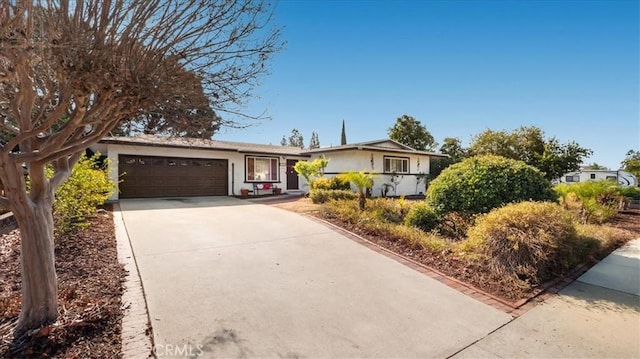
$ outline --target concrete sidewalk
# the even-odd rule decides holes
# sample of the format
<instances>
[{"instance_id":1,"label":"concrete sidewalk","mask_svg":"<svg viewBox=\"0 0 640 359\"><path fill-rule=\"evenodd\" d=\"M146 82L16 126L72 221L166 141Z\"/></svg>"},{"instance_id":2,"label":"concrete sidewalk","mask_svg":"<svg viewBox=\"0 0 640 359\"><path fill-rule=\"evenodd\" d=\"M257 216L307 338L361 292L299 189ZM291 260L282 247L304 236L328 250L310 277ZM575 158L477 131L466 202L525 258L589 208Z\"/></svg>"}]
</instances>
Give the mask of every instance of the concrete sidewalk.
<instances>
[{"instance_id":1,"label":"concrete sidewalk","mask_svg":"<svg viewBox=\"0 0 640 359\"><path fill-rule=\"evenodd\" d=\"M457 354L455 358L640 358L640 238L615 251L584 274L576 281L564 289L556 296L546 301Z\"/></svg>"},{"instance_id":2,"label":"concrete sidewalk","mask_svg":"<svg viewBox=\"0 0 640 359\"><path fill-rule=\"evenodd\" d=\"M141 275L153 328L157 357L259 358L446 358L512 320L510 316L352 241L321 224L294 213L267 206L225 197L176 200L121 200L122 214Z\"/></svg>"}]
</instances>

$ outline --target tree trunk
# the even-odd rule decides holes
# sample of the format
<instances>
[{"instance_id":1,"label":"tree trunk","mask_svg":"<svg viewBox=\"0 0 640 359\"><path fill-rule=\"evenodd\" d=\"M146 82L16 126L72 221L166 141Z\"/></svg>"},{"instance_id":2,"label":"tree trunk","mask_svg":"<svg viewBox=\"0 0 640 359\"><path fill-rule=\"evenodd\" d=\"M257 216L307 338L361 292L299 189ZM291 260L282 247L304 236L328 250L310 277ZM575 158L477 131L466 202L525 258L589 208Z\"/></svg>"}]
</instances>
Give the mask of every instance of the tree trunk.
<instances>
[{"instance_id":1,"label":"tree trunk","mask_svg":"<svg viewBox=\"0 0 640 359\"><path fill-rule=\"evenodd\" d=\"M358 200L359 208L360 211L364 211L365 209L366 200L366 196L364 192L360 191Z\"/></svg>"},{"instance_id":2,"label":"tree trunk","mask_svg":"<svg viewBox=\"0 0 640 359\"><path fill-rule=\"evenodd\" d=\"M22 302L22 308L15 332L15 336L19 337L27 331L55 322L58 316L58 291L55 267L55 262L53 232L54 227L52 211L52 196L43 196L39 202L29 202L19 206L13 206L14 214L19 226L21 235Z\"/></svg>"}]
</instances>

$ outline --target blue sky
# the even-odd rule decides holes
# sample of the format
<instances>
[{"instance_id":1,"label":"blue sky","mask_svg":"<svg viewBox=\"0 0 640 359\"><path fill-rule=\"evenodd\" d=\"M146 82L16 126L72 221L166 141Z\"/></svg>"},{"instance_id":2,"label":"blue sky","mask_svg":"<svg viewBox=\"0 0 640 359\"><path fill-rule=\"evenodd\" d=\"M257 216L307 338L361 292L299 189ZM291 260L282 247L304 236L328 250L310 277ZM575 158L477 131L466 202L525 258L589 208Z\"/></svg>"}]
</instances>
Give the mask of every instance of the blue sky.
<instances>
[{"instance_id":1,"label":"blue sky","mask_svg":"<svg viewBox=\"0 0 640 359\"><path fill-rule=\"evenodd\" d=\"M276 55L270 65L271 74L264 78L256 93L260 98L250 101L246 111L256 114L266 110L272 119L243 130L223 129L214 139L276 144L295 127L301 131L307 144L313 130L318 132L321 146L339 145L341 124L345 119L348 142L356 142L387 138L387 131L399 116L408 114L421 121L441 144L443 137L459 137L467 145L472 137L485 129L510 130L523 125L539 127L562 142L574 141L595 151L587 161L617 169L627 150L640 148L639 1L422 1L400 2L366 1L280 1L276 7L276 23L283 28L284 50Z\"/></svg>"}]
</instances>

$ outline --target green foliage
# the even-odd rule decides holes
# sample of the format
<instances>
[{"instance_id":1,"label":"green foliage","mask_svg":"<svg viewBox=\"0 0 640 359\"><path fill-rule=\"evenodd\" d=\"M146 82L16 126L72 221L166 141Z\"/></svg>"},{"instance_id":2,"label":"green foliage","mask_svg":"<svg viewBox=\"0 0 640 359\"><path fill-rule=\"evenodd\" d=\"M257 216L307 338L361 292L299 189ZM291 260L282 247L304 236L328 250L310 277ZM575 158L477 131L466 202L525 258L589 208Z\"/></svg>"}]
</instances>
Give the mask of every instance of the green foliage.
<instances>
[{"instance_id":1,"label":"green foliage","mask_svg":"<svg viewBox=\"0 0 640 359\"><path fill-rule=\"evenodd\" d=\"M636 200L640 200L640 187L621 187L620 192L621 190L621 195L625 197L627 199Z\"/></svg>"},{"instance_id":2,"label":"green foliage","mask_svg":"<svg viewBox=\"0 0 640 359\"><path fill-rule=\"evenodd\" d=\"M459 162L468 157L469 157L469 150L463 147L460 139L456 138L447 137L439 150L440 153L448 155L450 157L430 157L430 168L429 179L434 179L445 169L451 165Z\"/></svg>"},{"instance_id":3,"label":"green foliage","mask_svg":"<svg viewBox=\"0 0 640 359\"><path fill-rule=\"evenodd\" d=\"M423 249L432 253L439 253L446 249L448 245L445 240L431 233L426 233L420 229L399 224L398 219L403 216L397 214L406 211L411 205L405 201L388 199L374 199L368 207L362 212L354 201L331 201L322 206L320 212L322 216L326 218L345 222L355 226L369 235L379 238L383 238L402 242L416 249Z\"/></svg>"},{"instance_id":4,"label":"green foliage","mask_svg":"<svg viewBox=\"0 0 640 359\"><path fill-rule=\"evenodd\" d=\"M304 139L301 133L296 128L292 129L291 134L288 138L288 143L287 141L288 146L303 148L304 148ZM284 135L283 138L284 140Z\"/></svg>"},{"instance_id":5,"label":"green foliage","mask_svg":"<svg viewBox=\"0 0 640 359\"><path fill-rule=\"evenodd\" d=\"M608 170L610 169L606 167L598 164L594 162L583 167L586 170Z\"/></svg>"},{"instance_id":6,"label":"green foliage","mask_svg":"<svg viewBox=\"0 0 640 359\"><path fill-rule=\"evenodd\" d=\"M468 157L469 153L469 150L463 147L460 139L458 138L447 137L444 140L442 145L439 150L439 152L448 155L453 164L459 162Z\"/></svg>"},{"instance_id":7,"label":"green foliage","mask_svg":"<svg viewBox=\"0 0 640 359\"><path fill-rule=\"evenodd\" d=\"M323 156L310 162L308 161L299 161L294 165L294 169L298 175L302 176L307 182L311 187L316 177L319 177L323 175L324 171L328 164L329 160Z\"/></svg>"},{"instance_id":8,"label":"green foliage","mask_svg":"<svg viewBox=\"0 0 640 359\"><path fill-rule=\"evenodd\" d=\"M439 216L436 212L428 203L424 202L414 204L411 209L406 216L404 223L408 226L415 227L419 228L426 232L429 232L433 230L438 226L439 222Z\"/></svg>"},{"instance_id":9,"label":"green foliage","mask_svg":"<svg viewBox=\"0 0 640 359\"><path fill-rule=\"evenodd\" d=\"M309 145L309 149L315 149L320 148L319 136L318 136L317 132L313 131L311 137Z\"/></svg>"},{"instance_id":10,"label":"green foliage","mask_svg":"<svg viewBox=\"0 0 640 359\"><path fill-rule=\"evenodd\" d=\"M636 151L630 149L626 154L625 159L621 163L623 170L632 173L640 181L640 150Z\"/></svg>"},{"instance_id":11,"label":"green foliage","mask_svg":"<svg viewBox=\"0 0 640 359\"><path fill-rule=\"evenodd\" d=\"M403 115L397 119L395 125L388 130L389 138L417 150L429 151L433 151L437 145L434 139L425 126L421 124L421 122L412 117L407 115Z\"/></svg>"},{"instance_id":12,"label":"green foliage","mask_svg":"<svg viewBox=\"0 0 640 359\"><path fill-rule=\"evenodd\" d=\"M316 159L312 162L317 169L317 171L319 176L324 176L324 174L325 170L329 163L329 160L323 155Z\"/></svg>"},{"instance_id":13,"label":"green foliage","mask_svg":"<svg viewBox=\"0 0 640 359\"><path fill-rule=\"evenodd\" d=\"M624 201L625 193L632 193L632 190L626 190L614 181L608 180L602 180L600 181L590 181L571 184L560 184L554 187L554 189L561 199L561 203L565 208L574 212L580 219L582 223L601 223L615 216Z\"/></svg>"},{"instance_id":14,"label":"green foliage","mask_svg":"<svg viewBox=\"0 0 640 359\"><path fill-rule=\"evenodd\" d=\"M345 199L352 200L358 197L353 191L347 190L342 190L320 189L312 189L309 194L309 196L313 203L324 203L330 200L334 200Z\"/></svg>"},{"instance_id":15,"label":"green foliage","mask_svg":"<svg viewBox=\"0 0 640 359\"><path fill-rule=\"evenodd\" d=\"M364 170L359 172L349 172L339 176L348 181L352 184L358 189L359 201L359 207L361 211L365 209L367 193L372 188L374 183L373 179L375 175L374 173L368 173Z\"/></svg>"},{"instance_id":16,"label":"green foliage","mask_svg":"<svg viewBox=\"0 0 640 359\"><path fill-rule=\"evenodd\" d=\"M573 141L566 144L560 144L556 138L545 139L543 130L536 127L521 127L511 132L487 130L479 134L473 139L469 150L472 155L478 155L491 154L522 161L541 170L549 181L555 179L568 172L578 170L582 161L593 152L589 149L583 148Z\"/></svg>"},{"instance_id":17,"label":"green foliage","mask_svg":"<svg viewBox=\"0 0 640 359\"><path fill-rule=\"evenodd\" d=\"M540 283L558 274L564 273L584 260L597 244L581 241L575 228L572 215L556 203L546 202L522 202L505 205L477 218L475 225L469 230L468 237L459 247L464 251L480 254L494 272L517 276L518 279L535 283Z\"/></svg>"},{"instance_id":18,"label":"green foliage","mask_svg":"<svg viewBox=\"0 0 640 359\"><path fill-rule=\"evenodd\" d=\"M427 200L438 213L460 212L466 214L484 213L508 203L530 200L555 200L556 198L550 184L537 169L522 162L498 156L488 155L468 158L445 169L436 179L431 182L426 194Z\"/></svg>"},{"instance_id":19,"label":"green foliage","mask_svg":"<svg viewBox=\"0 0 640 359\"><path fill-rule=\"evenodd\" d=\"M98 206L103 204L115 191L115 184L110 178L106 170L97 168L96 164L99 154L96 154L90 158L83 156L73 168L71 176L58 188L53 208L53 212L56 225L56 230L62 232L67 232L75 228L82 228L88 225L87 218L95 214ZM103 165L108 168L108 161Z\"/></svg>"},{"instance_id":20,"label":"green foliage","mask_svg":"<svg viewBox=\"0 0 640 359\"><path fill-rule=\"evenodd\" d=\"M398 199L398 200L386 198L375 198L368 201L367 212L371 213L374 217L381 221L388 223L402 224L413 205L408 201L403 198Z\"/></svg>"},{"instance_id":21,"label":"green foliage","mask_svg":"<svg viewBox=\"0 0 640 359\"><path fill-rule=\"evenodd\" d=\"M316 179L312 182L311 189L337 190L352 190L349 181L344 178L340 176L335 176L330 178L321 177Z\"/></svg>"}]
</instances>

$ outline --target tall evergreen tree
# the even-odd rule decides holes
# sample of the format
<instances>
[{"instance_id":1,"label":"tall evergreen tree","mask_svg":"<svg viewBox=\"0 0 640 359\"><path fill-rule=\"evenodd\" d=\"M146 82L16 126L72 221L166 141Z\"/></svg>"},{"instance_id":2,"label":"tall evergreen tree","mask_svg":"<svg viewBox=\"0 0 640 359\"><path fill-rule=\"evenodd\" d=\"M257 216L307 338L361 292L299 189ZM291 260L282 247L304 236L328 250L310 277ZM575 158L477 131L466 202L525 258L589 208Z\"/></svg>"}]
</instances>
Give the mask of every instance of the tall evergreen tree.
<instances>
[{"instance_id":1,"label":"tall evergreen tree","mask_svg":"<svg viewBox=\"0 0 640 359\"><path fill-rule=\"evenodd\" d=\"M341 140L341 145L345 145L347 144L346 133L345 126L345 122L344 119L342 123Z\"/></svg>"},{"instance_id":2,"label":"tall evergreen tree","mask_svg":"<svg viewBox=\"0 0 640 359\"><path fill-rule=\"evenodd\" d=\"M309 149L315 149L320 148L320 144L319 139L317 132L313 131L311 137L309 145Z\"/></svg>"},{"instance_id":3,"label":"tall evergreen tree","mask_svg":"<svg viewBox=\"0 0 640 359\"><path fill-rule=\"evenodd\" d=\"M288 142L285 135L283 135L281 140L280 143L283 146L287 146Z\"/></svg>"},{"instance_id":4,"label":"tall evergreen tree","mask_svg":"<svg viewBox=\"0 0 640 359\"><path fill-rule=\"evenodd\" d=\"M292 129L291 134L288 140L288 145L294 147L304 148L304 140L302 135L296 128Z\"/></svg>"}]
</instances>

